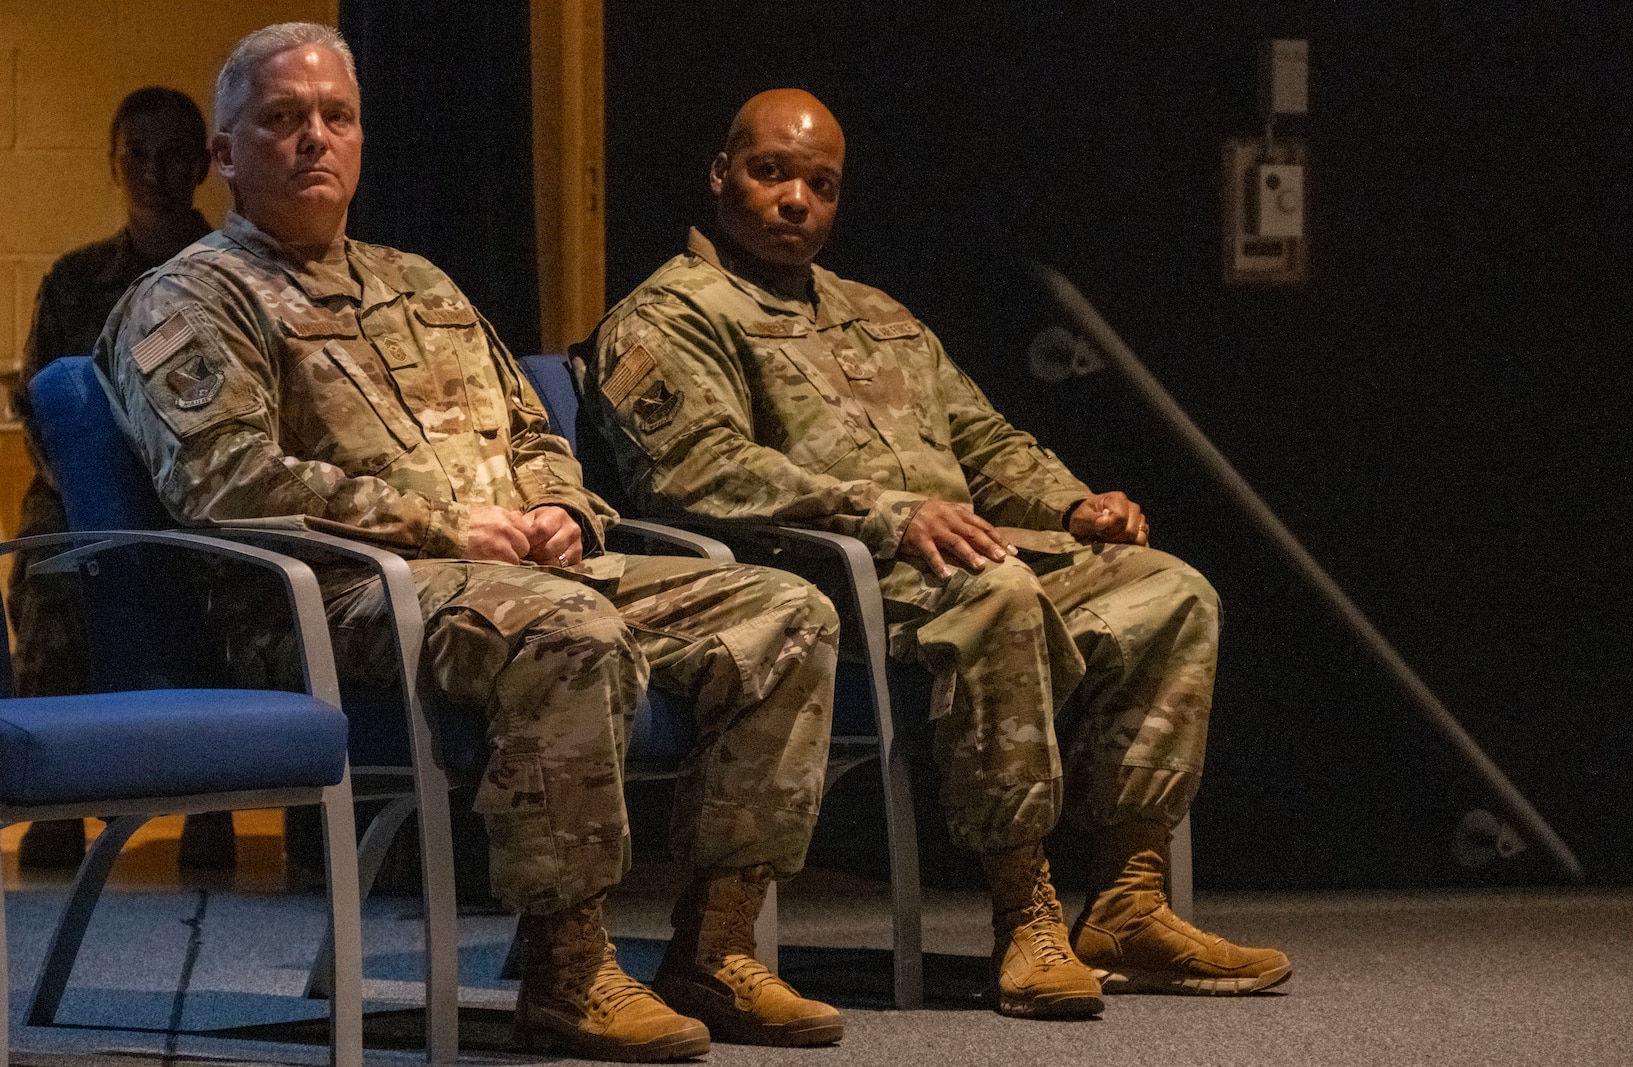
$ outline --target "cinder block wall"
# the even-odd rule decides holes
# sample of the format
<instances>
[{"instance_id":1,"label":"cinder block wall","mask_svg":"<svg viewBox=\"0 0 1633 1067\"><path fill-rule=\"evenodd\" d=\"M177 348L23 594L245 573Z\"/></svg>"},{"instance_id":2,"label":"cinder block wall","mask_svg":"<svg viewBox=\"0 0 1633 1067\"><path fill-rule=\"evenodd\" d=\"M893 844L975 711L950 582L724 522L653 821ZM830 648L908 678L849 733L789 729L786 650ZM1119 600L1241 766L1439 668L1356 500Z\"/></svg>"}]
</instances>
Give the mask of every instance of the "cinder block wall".
<instances>
[{"instance_id":1,"label":"cinder block wall","mask_svg":"<svg viewBox=\"0 0 1633 1067\"><path fill-rule=\"evenodd\" d=\"M122 223L121 204L109 170L107 128L119 100L131 90L156 83L189 92L209 117L214 75L233 44L246 32L277 21L306 20L336 24L339 0L0 0L0 375L16 370L29 326L37 284L55 258L72 248L114 233ZM0 530L12 530L27 468L0 456ZM212 222L219 223L230 201L222 180L212 175L201 189L197 204Z\"/></svg>"}]
</instances>

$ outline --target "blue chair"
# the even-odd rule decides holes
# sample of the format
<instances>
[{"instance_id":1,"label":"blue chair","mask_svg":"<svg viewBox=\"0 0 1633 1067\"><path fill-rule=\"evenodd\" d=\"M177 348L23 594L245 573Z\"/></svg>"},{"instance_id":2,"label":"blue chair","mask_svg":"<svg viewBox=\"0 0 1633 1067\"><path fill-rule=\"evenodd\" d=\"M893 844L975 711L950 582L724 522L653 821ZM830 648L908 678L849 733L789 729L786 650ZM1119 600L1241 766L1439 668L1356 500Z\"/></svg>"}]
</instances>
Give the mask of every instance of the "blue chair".
<instances>
[{"instance_id":1,"label":"blue chair","mask_svg":"<svg viewBox=\"0 0 1633 1067\"><path fill-rule=\"evenodd\" d=\"M0 545L0 555L22 549L32 553L34 571L96 578L104 562L136 547L228 559L266 568L279 578L291 610L306 692L229 689L152 689L54 697L0 699L0 823L95 816L109 821L86 853L36 985L29 1021L37 1026L50 1023L97 900L121 848L134 832L154 816L317 803L324 814L326 866L333 940L330 1063L344 1067L361 1067L362 1044L360 915L346 720L338 709L339 691L317 580L308 565L261 550L179 532L91 532L26 538ZM0 1067L9 1062L8 993L3 906L0 894ZM122 634L152 625L147 604L119 604ZM12 693L9 651L0 646L0 692Z\"/></svg>"},{"instance_id":2,"label":"blue chair","mask_svg":"<svg viewBox=\"0 0 1633 1067\"><path fill-rule=\"evenodd\" d=\"M841 661L836 678L832 754L825 786L829 789L851 769L876 761L881 774L893 914L893 996L898 1009L919 1009L923 1002L920 874L908 749L899 737L892 714L892 685L904 679L928 691L924 672L888 662L883 606L870 553L857 539L821 531L759 524L720 524L709 524L706 531L729 541L737 558L793 571L816 583L833 600L846 624L841 640ZM594 489L613 492L596 440L580 441L575 431L579 396L565 355L522 356L521 365L548 409L553 426L573 444Z\"/></svg>"},{"instance_id":3,"label":"blue chair","mask_svg":"<svg viewBox=\"0 0 1633 1067\"><path fill-rule=\"evenodd\" d=\"M298 516L229 524L208 530L211 537L259 545L321 565L344 561L370 566L383 585L399 661L396 687L385 690L344 687L341 704L350 723L350 755L357 798L389 801L365 830L357 855L362 895L371 889L391 842L409 815L418 812L427 965L427 1058L434 1064L454 1063L458 1056L457 922L448 795L451 787L476 781L487 762L486 725L480 715L445 709L419 688L423 625L410 569L401 557L375 546L310 529ZM127 527L163 528L174 524L153 490L150 474L122 435L88 357L70 357L50 363L30 382L30 400L44 459L55 475L71 528ZM666 694L652 690L634 718L628 756L633 776L673 773L693 737L691 715ZM732 553L717 539L647 523L626 521L609 532L610 547L636 552L660 546L668 551L730 562ZM320 955L308 987L312 996L327 994L326 967ZM774 952L774 908L768 908L771 935L766 941Z\"/></svg>"}]
</instances>

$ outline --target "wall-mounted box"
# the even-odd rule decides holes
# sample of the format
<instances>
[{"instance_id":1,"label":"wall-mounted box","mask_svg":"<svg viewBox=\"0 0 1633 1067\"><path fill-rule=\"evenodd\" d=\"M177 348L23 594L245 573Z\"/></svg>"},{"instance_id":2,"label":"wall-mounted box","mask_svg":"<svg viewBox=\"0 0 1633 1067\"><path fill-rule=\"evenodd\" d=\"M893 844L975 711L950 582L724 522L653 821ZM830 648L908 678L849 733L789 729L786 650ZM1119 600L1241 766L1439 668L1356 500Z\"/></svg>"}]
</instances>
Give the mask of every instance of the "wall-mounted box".
<instances>
[{"instance_id":1,"label":"wall-mounted box","mask_svg":"<svg viewBox=\"0 0 1633 1067\"><path fill-rule=\"evenodd\" d=\"M1308 41L1303 39L1274 39L1261 42L1259 60L1262 110L1267 115L1304 115L1308 113L1308 70L1309 56Z\"/></svg>"},{"instance_id":2,"label":"wall-mounted box","mask_svg":"<svg viewBox=\"0 0 1633 1067\"><path fill-rule=\"evenodd\" d=\"M1307 149L1302 141L1279 137L1268 149L1263 139L1233 138L1225 142L1223 153L1222 209L1223 279L1229 284L1298 285L1305 280L1308 262L1306 224Z\"/></svg>"}]
</instances>

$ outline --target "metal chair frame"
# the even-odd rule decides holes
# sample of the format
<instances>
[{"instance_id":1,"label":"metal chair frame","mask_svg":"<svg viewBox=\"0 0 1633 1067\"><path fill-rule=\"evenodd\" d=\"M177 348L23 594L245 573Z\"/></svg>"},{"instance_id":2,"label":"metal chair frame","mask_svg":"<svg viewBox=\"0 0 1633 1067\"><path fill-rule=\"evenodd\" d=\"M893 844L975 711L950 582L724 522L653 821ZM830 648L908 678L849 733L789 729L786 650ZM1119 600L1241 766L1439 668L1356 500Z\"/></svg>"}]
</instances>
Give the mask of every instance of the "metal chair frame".
<instances>
[{"instance_id":1,"label":"metal chair frame","mask_svg":"<svg viewBox=\"0 0 1633 1067\"><path fill-rule=\"evenodd\" d=\"M91 816L109 820L90 848L75 877L32 994L27 1015L29 1025L50 1025L55 1018L96 903L122 847L141 826L157 815L272 807L317 803L322 810L330 920L326 935L335 948L328 957L329 979L337 994L331 1000L330 1062L337 1067L360 1067L362 1061L361 926L350 768L335 785L298 787L33 805L0 805L0 824ZM281 576L293 616L306 694L339 710L339 689L322 602L315 576L306 564L253 546L228 544L191 533L147 531L90 532L35 536L0 544L0 553L62 549L33 565L42 574L95 566L100 552L145 543L215 555L267 568ZM0 893L0 1067L9 1062L3 897Z\"/></svg>"}]
</instances>

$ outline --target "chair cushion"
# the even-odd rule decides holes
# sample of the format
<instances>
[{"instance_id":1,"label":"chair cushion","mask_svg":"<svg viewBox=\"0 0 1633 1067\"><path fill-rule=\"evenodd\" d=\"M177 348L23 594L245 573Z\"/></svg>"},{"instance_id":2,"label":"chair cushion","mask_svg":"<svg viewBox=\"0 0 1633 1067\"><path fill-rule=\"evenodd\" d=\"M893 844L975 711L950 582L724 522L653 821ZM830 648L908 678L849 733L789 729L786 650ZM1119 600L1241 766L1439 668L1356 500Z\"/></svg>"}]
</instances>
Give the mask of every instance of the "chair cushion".
<instances>
[{"instance_id":1,"label":"chair cushion","mask_svg":"<svg viewBox=\"0 0 1633 1067\"><path fill-rule=\"evenodd\" d=\"M347 691L342 696L351 725L351 759L354 767L395 767L409 764L409 739L403 724L404 709L394 690ZM695 739L695 725L684 702L656 689L637 708L629 739L627 761L648 773L676 770ZM455 709L441 711L436 717L444 768L455 783L475 781L487 764L486 720L478 713Z\"/></svg>"},{"instance_id":2,"label":"chair cushion","mask_svg":"<svg viewBox=\"0 0 1633 1067\"><path fill-rule=\"evenodd\" d=\"M878 732L873 707L870 674L866 663L841 662L836 673L833 734L837 736L876 736ZM887 679L893 718L899 735L903 732L922 732L921 726L933 691L933 675L916 664L891 661L887 667ZM906 716L915 716L916 720L908 721Z\"/></svg>"},{"instance_id":3,"label":"chair cushion","mask_svg":"<svg viewBox=\"0 0 1633 1067\"><path fill-rule=\"evenodd\" d=\"M303 693L215 689L211 690L169 690L0 700L0 801L10 805L35 805L296 787L320 787L339 783L345 764L347 723L340 711Z\"/></svg>"},{"instance_id":4,"label":"chair cushion","mask_svg":"<svg viewBox=\"0 0 1633 1067\"><path fill-rule=\"evenodd\" d=\"M121 433L89 356L70 356L48 363L30 382L29 395L34 433L61 493L70 530L165 529L176 525L157 497L149 473Z\"/></svg>"},{"instance_id":5,"label":"chair cushion","mask_svg":"<svg viewBox=\"0 0 1633 1067\"><path fill-rule=\"evenodd\" d=\"M646 699L637 706L628 741L627 763L648 773L675 771L696 740L696 724L688 702L661 690L649 689Z\"/></svg>"}]
</instances>

